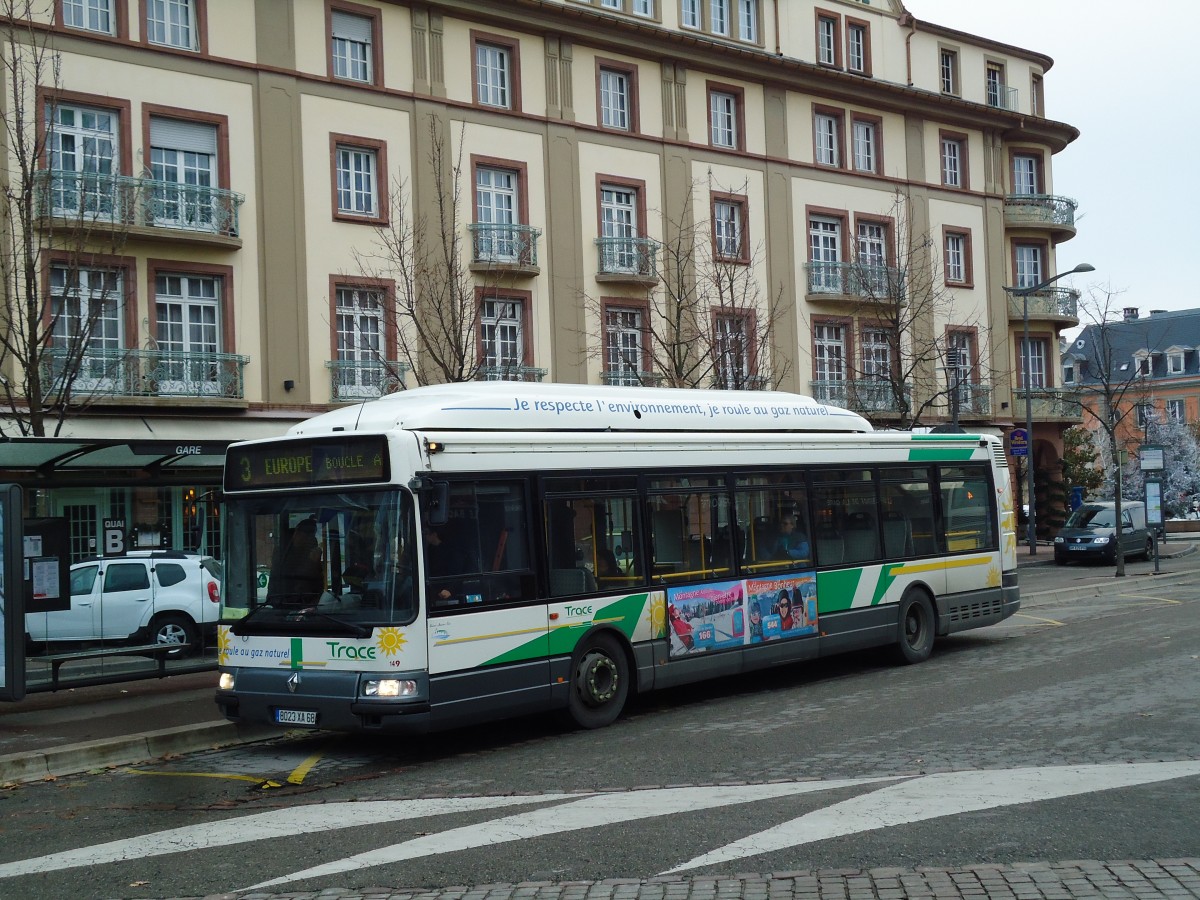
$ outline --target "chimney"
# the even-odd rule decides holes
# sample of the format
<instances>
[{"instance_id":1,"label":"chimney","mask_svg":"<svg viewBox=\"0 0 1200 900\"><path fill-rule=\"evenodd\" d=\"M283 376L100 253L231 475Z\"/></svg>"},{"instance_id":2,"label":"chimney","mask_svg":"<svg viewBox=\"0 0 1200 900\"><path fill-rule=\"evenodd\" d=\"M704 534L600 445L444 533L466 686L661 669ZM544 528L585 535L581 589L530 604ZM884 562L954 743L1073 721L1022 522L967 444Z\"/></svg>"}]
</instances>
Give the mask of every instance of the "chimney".
<instances>
[{"instance_id":1,"label":"chimney","mask_svg":"<svg viewBox=\"0 0 1200 900\"><path fill-rule=\"evenodd\" d=\"M1125 307L1123 310L1123 318L1125 322L1137 320L1139 316L1139 312L1137 307Z\"/></svg>"},{"instance_id":2,"label":"chimney","mask_svg":"<svg viewBox=\"0 0 1200 900\"><path fill-rule=\"evenodd\" d=\"M1154 310L1153 309L1148 313L1152 316L1164 314L1169 311L1164 309L1160 309Z\"/></svg>"}]
</instances>

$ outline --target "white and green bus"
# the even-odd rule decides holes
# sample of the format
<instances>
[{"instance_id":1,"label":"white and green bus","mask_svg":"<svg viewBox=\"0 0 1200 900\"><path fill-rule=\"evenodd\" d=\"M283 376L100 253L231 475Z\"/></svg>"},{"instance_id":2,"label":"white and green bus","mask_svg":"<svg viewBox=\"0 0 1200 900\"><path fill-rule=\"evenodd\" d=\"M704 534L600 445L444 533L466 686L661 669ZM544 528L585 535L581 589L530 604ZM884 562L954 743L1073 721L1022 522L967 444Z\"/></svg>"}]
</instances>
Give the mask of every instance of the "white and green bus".
<instances>
[{"instance_id":1,"label":"white and green bus","mask_svg":"<svg viewBox=\"0 0 1200 900\"><path fill-rule=\"evenodd\" d=\"M418 388L323 414L294 427L286 438L233 444L225 468L226 535L217 703L231 721L348 731L421 731L546 710L562 710L581 727L602 727L618 717L630 694L886 645L904 663L925 661L937 637L998 622L1019 609L1013 503L1003 443L991 436L876 432L856 414L789 393L704 391L490 382Z\"/></svg>"}]
</instances>

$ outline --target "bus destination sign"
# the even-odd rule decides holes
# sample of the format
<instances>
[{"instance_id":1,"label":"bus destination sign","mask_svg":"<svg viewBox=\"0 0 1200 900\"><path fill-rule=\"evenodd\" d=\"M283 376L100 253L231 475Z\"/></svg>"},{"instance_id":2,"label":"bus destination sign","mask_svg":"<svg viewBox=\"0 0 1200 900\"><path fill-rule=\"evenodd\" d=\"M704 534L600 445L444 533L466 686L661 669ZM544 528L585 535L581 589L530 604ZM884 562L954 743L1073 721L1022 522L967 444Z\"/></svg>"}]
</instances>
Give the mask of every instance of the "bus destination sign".
<instances>
[{"instance_id":1,"label":"bus destination sign","mask_svg":"<svg viewBox=\"0 0 1200 900\"><path fill-rule=\"evenodd\" d=\"M390 476L386 439L381 436L350 436L342 438L257 444L229 448L224 475L224 490L231 492L267 488L350 484L387 482Z\"/></svg>"}]
</instances>

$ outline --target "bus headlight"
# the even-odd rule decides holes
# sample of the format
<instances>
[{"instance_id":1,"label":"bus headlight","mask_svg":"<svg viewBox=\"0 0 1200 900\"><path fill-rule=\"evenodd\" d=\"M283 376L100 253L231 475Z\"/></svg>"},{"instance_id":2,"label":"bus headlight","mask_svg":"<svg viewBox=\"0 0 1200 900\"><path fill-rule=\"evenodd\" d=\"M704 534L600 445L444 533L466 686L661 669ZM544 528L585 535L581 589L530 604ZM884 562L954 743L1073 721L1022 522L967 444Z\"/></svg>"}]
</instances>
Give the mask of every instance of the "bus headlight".
<instances>
[{"instance_id":1,"label":"bus headlight","mask_svg":"<svg viewBox=\"0 0 1200 900\"><path fill-rule=\"evenodd\" d=\"M223 671L219 673L218 689L224 691L230 691L234 690L236 681L235 675L231 672Z\"/></svg>"},{"instance_id":2,"label":"bus headlight","mask_svg":"<svg viewBox=\"0 0 1200 900\"><path fill-rule=\"evenodd\" d=\"M418 686L416 680L386 679L376 679L363 682L363 694L368 697L391 698L413 697L418 695Z\"/></svg>"}]
</instances>

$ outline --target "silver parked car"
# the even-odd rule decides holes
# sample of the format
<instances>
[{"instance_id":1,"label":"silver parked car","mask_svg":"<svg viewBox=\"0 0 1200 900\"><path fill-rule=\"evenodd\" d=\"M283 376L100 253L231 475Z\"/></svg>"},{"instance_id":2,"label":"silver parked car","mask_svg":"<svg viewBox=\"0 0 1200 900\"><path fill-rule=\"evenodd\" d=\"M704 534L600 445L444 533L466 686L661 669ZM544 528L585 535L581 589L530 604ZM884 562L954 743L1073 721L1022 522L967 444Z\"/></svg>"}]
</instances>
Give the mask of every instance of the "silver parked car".
<instances>
[{"instance_id":1,"label":"silver parked car","mask_svg":"<svg viewBox=\"0 0 1200 900\"><path fill-rule=\"evenodd\" d=\"M1153 539L1147 527L1145 507L1141 501L1122 501L1121 527L1117 527L1115 502L1086 502L1074 510L1054 540L1054 555L1056 564L1063 565L1070 561L1091 559L1115 564L1118 547L1124 557L1139 556L1149 558L1153 551Z\"/></svg>"},{"instance_id":2,"label":"silver parked car","mask_svg":"<svg viewBox=\"0 0 1200 900\"><path fill-rule=\"evenodd\" d=\"M179 644L178 656L198 650L202 635L214 634L219 612L221 565L216 559L198 554L166 551L132 551L123 556L92 559L72 564L70 572L70 605L67 609L26 614L26 632L31 643L88 643L102 641Z\"/></svg>"}]
</instances>

